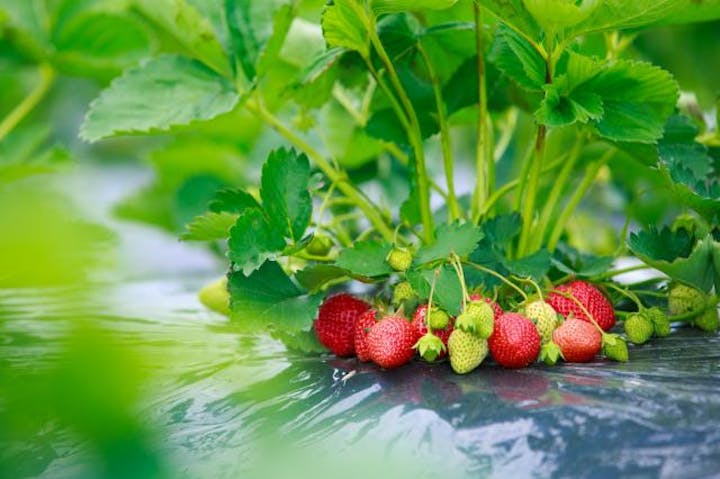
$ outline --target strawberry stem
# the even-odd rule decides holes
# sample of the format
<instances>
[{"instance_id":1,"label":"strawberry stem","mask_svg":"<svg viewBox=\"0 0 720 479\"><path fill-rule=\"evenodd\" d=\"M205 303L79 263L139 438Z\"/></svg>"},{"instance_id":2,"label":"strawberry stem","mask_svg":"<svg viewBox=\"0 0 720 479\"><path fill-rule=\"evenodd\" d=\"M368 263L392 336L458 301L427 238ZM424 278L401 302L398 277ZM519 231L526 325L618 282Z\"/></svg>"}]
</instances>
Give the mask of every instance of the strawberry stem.
<instances>
[{"instance_id":1,"label":"strawberry stem","mask_svg":"<svg viewBox=\"0 0 720 479\"><path fill-rule=\"evenodd\" d=\"M523 283L530 284L536 291L538 295L539 299L544 301L542 290L538 284L532 278L528 277L525 278L516 276L512 276L512 278Z\"/></svg>"},{"instance_id":2,"label":"strawberry stem","mask_svg":"<svg viewBox=\"0 0 720 479\"><path fill-rule=\"evenodd\" d=\"M592 315L587 309L575 296L570 293L568 293L561 291L556 290L553 292L560 294L560 295L569 299L576 303L589 320L601 333L603 337L606 335L605 331L601 328Z\"/></svg>"},{"instance_id":3,"label":"strawberry stem","mask_svg":"<svg viewBox=\"0 0 720 479\"><path fill-rule=\"evenodd\" d=\"M523 301L528 301L528 296L523 290L500 274L490 269L478 264L467 261L464 263L479 270L496 277L504 283L509 286L516 291L523 297Z\"/></svg>"},{"instance_id":4,"label":"strawberry stem","mask_svg":"<svg viewBox=\"0 0 720 479\"><path fill-rule=\"evenodd\" d=\"M451 264L455 270L461 285L462 295L462 306L463 312L466 308L468 302L470 298L467 290L464 273L460 259L455 253L452 253L450 258Z\"/></svg>"},{"instance_id":5,"label":"strawberry stem","mask_svg":"<svg viewBox=\"0 0 720 479\"><path fill-rule=\"evenodd\" d=\"M641 311L645 309L645 307L642 302L637 295L616 285L613 283L607 282L609 283L603 283L607 286L623 295L628 298L632 301L638 306L638 310Z\"/></svg>"}]
</instances>

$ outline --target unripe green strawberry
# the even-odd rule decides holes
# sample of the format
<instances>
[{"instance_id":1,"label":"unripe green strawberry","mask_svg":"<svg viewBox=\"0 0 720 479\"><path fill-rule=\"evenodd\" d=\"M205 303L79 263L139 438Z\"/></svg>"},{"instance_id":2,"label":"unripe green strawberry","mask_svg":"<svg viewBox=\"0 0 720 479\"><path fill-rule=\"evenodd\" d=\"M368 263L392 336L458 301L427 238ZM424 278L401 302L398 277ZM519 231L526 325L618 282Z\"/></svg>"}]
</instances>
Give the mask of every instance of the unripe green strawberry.
<instances>
[{"instance_id":1,"label":"unripe green strawberry","mask_svg":"<svg viewBox=\"0 0 720 479\"><path fill-rule=\"evenodd\" d=\"M415 297L415 293L410 283L406 281L402 281L396 285L393 291L393 304L397 306L398 305Z\"/></svg>"},{"instance_id":2,"label":"unripe green strawberry","mask_svg":"<svg viewBox=\"0 0 720 479\"><path fill-rule=\"evenodd\" d=\"M436 330L445 329L449 323L450 319L449 315L444 311L438 308L433 307L430 313L429 318L429 322L431 329Z\"/></svg>"},{"instance_id":3,"label":"unripe green strawberry","mask_svg":"<svg viewBox=\"0 0 720 479\"><path fill-rule=\"evenodd\" d=\"M412 253L408 250L404 248L398 247L394 247L388 255L386 259L387 263L396 271L405 271L410 268L412 263L413 259Z\"/></svg>"},{"instance_id":4,"label":"unripe green strawberry","mask_svg":"<svg viewBox=\"0 0 720 479\"><path fill-rule=\"evenodd\" d=\"M425 360L429 362L433 362L447 349L441 338L428 331L425 335L421 337L413 348L417 349L419 355Z\"/></svg>"},{"instance_id":5,"label":"unripe green strawberry","mask_svg":"<svg viewBox=\"0 0 720 479\"><path fill-rule=\"evenodd\" d=\"M711 308L706 311L697 317L694 321L694 326L704 331L712 332L717 331L720 326L720 320L718 317L718 312L715 308Z\"/></svg>"},{"instance_id":6,"label":"unripe green strawberry","mask_svg":"<svg viewBox=\"0 0 720 479\"><path fill-rule=\"evenodd\" d=\"M657 307L653 307L646 310L645 311L646 316L650 319L653 325L655 336L660 337L664 337L668 336L671 332L671 325L669 320L667 316L664 311Z\"/></svg>"},{"instance_id":7,"label":"unripe green strawberry","mask_svg":"<svg viewBox=\"0 0 720 479\"><path fill-rule=\"evenodd\" d=\"M469 333L477 333L477 326L474 317L466 311L458 315L455 322L455 328Z\"/></svg>"},{"instance_id":8,"label":"unripe green strawberry","mask_svg":"<svg viewBox=\"0 0 720 479\"><path fill-rule=\"evenodd\" d=\"M315 256L324 256L328 254L333 245L332 241L328 236L324 235L316 235L305 248L308 253Z\"/></svg>"},{"instance_id":9,"label":"unripe green strawberry","mask_svg":"<svg viewBox=\"0 0 720 479\"><path fill-rule=\"evenodd\" d=\"M494 325L494 319L495 313L491 305L483 300L474 300L467 304L466 311L472 318L475 324L475 331L478 336L484 339L489 338L493 331Z\"/></svg>"},{"instance_id":10,"label":"unripe green strawberry","mask_svg":"<svg viewBox=\"0 0 720 479\"><path fill-rule=\"evenodd\" d=\"M222 278L202 288L199 294L199 300L203 305L216 312L230 316L230 308L229 306L230 298L227 286L227 277L222 277Z\"/></svg>"},{"instance_id":11,"label":"unripe green strawberry","mask_svg":"<svg viewBox=\"0 0 720 479\"><path fill-rule=\"evenodd\" d=\"M631 342L635 344L644 344L653 336L654 328L651 320L647 318L645 314L641 313L632 313L625 319L624 326L625 332Z\"/></svg>"},{"instance_id":12,"label":"unripe green strawberry","mask_svg":"<svg viewBox=\"0 0 720 479\"><path fill-rule=\"evenodd\" d=\"M603 354L609 359L620 362L627 362L629 357L627 344L623 338L615 334L603 334Z\"/></svg>"},{"instance_id":13,"label":"unripe green strawberry","mask_svg":"<svg viewBox=\"0 0 720 479\"><path fill-rule=\"evenodd\" d=\"M706 305L706 298L705 294L697 289L680 283L675 283L670 289L668 301L668 307L670 315L679 315L704 309Z\"/></svg>"},{"instance_id":14,"label":"unripe green strawberry","mask_svg":"<svg viewBox=\"0 0 720 479\"><path fill-rule=\"evenodd\" d=\"M536 300L526 305L524 313L526 317L533 321L541 337L542 344L550 342L551 341L553 332L558 325L557 317L557 313L549 304L542 300Z\"/></svg>"},{"instance_id":15,"label":"unripe green strawberry","mask_svg":"<svg viewBox=\"0 0 720 479\"><path fill-rule=\"evenodd\" d=\"M455 329L448 339L448 352L452 369L459 374L465 374L470 372L479 366L486 357L488 353L488 341L473 334L457 329Z\"/></svg>"}]
</instances>

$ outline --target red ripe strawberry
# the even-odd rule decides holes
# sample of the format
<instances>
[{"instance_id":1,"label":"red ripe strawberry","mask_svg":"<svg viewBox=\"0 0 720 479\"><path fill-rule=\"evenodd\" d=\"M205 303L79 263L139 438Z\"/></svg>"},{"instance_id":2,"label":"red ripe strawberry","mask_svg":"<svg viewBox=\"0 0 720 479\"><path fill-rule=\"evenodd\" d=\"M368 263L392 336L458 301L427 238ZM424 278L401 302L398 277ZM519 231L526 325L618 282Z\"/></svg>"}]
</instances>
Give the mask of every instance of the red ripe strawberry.
<instances>
[{"instance_id":1,"label":"red ripe strawberry","mask_svg":"<svg viewBox=\"0 0 720 479\"><path fill-rule=\"evenodd\" d=\"M590 321L580 306L570 298L564 295L571 295L584 306L603 330L608 332L615 324L615 315L613 306L606 296L595 286L587 282L579 280L576 280L569 283L557 286L554 291L549 294L546 301L560 314L566 318L571 312L575 318Z\"/></svg>"},{"instance_id":2,"label":"red ripe strawberry","mask_svg":"<svg viewBox=\"0 0 720 479\"><path fill-rule=\"evenodd\" d=\"M602 335L592 323L573 318L563 322L553 333L553 340L560 348L566 362L589 362L600 352L602 345Z\"/></svg>"},{"instance_id":3,"label":"red ripe strawberry","mask_svg":"<svg viewBox=\"0 0 720 479\"><path fill-rule=\"evenodd\" d=\"M531 320L519 313L504 313L495 322L493 333L488 340L490 351L495 360L501 365L508 368L523 368L535 361L540 351L541 343L540 335Z\"/></svg>"},{"instance_id":4,"label":"red ripe strawberry","mask_svg":"<svg viewBox=\"0 0 720 479\"><path fill-rule=\"evenodd\" d=\"M354 332L354 347L356 355L361 362L367 362L371 360L368 349L367 342L367 336L370 329L376 324L377 310L371 309L360 315L356 322Z\"/></svg>"},{"instance_id":5,"label":"red ripe strawberry","mask_svg":"<svg viewBox=\"0 0 720 479\"><path fill-rule=\"evenodd\" d=\"M423 336L428 332L426 324L427 304L421 304L416 310L414 314L412 323L418 333L418 339ZM438 330L433 330L433 333L442 340L443 344L447 347L449 338L454 328L454 318L451 317L449 323L444 329ZM447 353L447 351L443 351L438 355L438 359L444 357Z\"/></svg>"},{"instance_id":6,"label":"red ripe strawberry","mask_svg":"<svg viewBox=\"0 0 720 479\"><path fill-rule=\"evenodd\" d=\"M417 330L409 321L400 316L386 316L372 326L367 337L367 343L370 359L380 366L387 369L399 367L409 362L415 354L414 346L418 339Z\"/></svg>"},{"instance_id":7,"label":"red ripe strawberry","mask_svg":"<svg viewBox=\"0 0 720 479\"><path fill-rule=\"evenodd\" d=\"M369 304L348 294L342 293L326 299L319 309L317 318L314 323L315 331L319 341L332 352L340 357L351 356L355 351L354 344L355 324L359 316L371 308Z\"/></svg>"},{"instance_id":8,"label":"red ripe strawberry","mask_svg":"<svg viewBox=\"0 0 720 479\"><path fill-rule=\"evenodd\" d=\"M478 294L471 294L470 297L471 301L483 300L489 304L492 308L494 312L494 319L497 320L504 312L499 304L491 299L486 297L484 297Z\"/></svg>"}]
</instances>

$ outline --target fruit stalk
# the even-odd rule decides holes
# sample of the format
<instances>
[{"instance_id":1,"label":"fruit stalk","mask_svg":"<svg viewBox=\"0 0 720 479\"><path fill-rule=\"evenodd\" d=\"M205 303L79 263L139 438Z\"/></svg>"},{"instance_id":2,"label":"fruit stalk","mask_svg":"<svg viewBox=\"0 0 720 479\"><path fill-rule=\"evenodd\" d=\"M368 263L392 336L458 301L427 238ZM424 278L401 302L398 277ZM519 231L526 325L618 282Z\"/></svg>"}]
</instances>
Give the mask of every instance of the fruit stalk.
<instances>
[{"instance_id":1,"label":"fruit stalk","mask_svg":"<svg viewBox=\"0 0 720 479\"><path fill-rule=\"evenodd\" d=\"M461 213L455 190L454 181L454 161L450 133L448 124L445 104L442 94L440 82L438 78L427 53L420 42L418 44L418 50L425 64L433 89L437 109L438 121L440 129L440 136L447 187L447 198L449 218L451 222L461 217Z\"/></svg>"},{"instance_id":2,"label":"fruit stalk","mask_svg":"<svg viewBox=\"0 0 720 479\"><path fill-rule=\"evenodd\" d=\"M3 141L8 134L31 113L47 94L54 83L56 77L56 73L50 65L46 64L39 65L40 81L33 91L27 96L0 122L0 141Z\"/></svg>"},{"instance_id":3,"label":"fruit stalk","mask_svg":"<svg viewBox=\"0 0 720 479\"><path fill-rule=\"evenodd\" d=\"M474 223L478 221L490 191L490 186L494 181L494 160L488 136L488 109L484 53L482 10L478 2L473 2L475 24L478 80L478 116L476 158L476 182L472 206L472 218Z\"/></svg>"},{"instance_id":4,"label":"fruit stalk","mask_svg":"<svg viewBox=\"0 0 720 479\"><path fill-rule=\"evenodd\" d=\"M598 160L589 166L583 179L578 187L575 191L567 205L556 222L548 243L548 249L552 252L556 247L564 230L567 223L582 199L594 181L601 167L605 165L612 157L615 153L615 149L610 149Z\"/></svg>"},{"instance_id":5,"label":"fruit stalk","mask_svg":"<svg viewBox=\"0 0 720 479\"><path fill-rule=\"evenodd\" d=\"M296 147L307 154L318 167L354 205L364 212L367 218L373 226L386 240L391 241L393 237L393 232L375 205L350 183L345 175L336 169L316 150L282 123L278 118L273 115L257 100L249 100L246 104L247 108L263 120Z\"/></svg>"},{"instance_id":6,"label":"fruit stalk","mask_svg":"<svg viewBox=\"0 0 720 479\"><path fill-rule=\"evenodd\" d=\"M368 28L370 40L387 72L391 83L402 105L409 120L408 134L415 156L415 174L418 185L419 203L423 232L423 238L426 243L432 242L434 229L430 203L429 179L426 167L423 140L418 117L393 64L379 37L375 28Z\"/></svg>"}]
</instances>

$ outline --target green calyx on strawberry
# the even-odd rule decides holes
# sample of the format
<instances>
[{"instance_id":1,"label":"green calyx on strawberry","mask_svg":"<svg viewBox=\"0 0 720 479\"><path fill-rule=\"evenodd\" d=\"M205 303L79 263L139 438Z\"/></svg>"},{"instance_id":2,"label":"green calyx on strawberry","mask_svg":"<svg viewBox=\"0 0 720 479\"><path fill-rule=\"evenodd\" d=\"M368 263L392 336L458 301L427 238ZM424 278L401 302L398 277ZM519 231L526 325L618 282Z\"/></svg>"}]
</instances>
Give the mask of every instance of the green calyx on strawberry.
<instances>
[{"instance_id":1,"label":"green calyx on strawberry","mask_svg":"<svg viewBox=\"0 0 720 479\"><path fill-rule=\"evenodd\" d=\"M518 313L504 313L495 322L495 326L492 334L488 340L490 351L493 357L501 366L509 368L523 368L535 361L540 351L541 343L540 335L532 322L526 317Z\"/></svg>"},{"instance_id":2,"label":"green calyx on strawberry","mask_svg":"<svg viewBox=\"0 0 720 479\"><path fill-rule=\"evenodd\" d=\"M325 235L321 234L316 234L312 239L309 244L305 248L306 252L311 255L318 256L324 256L328 254L333 246L333 242L332 239Z\"/></svg>"},{"instance_id":3,"label":"green calyx on strawberry","mask_svg":"<svg viewBox=\"0 0 720 479\"><path fill-rule=\"evenodd\" d=\"M340 357L352 356L355 352L354 341L356 320L364 313L371 308L369 304L346 293L328 297L319 308L317 318L314 322L314 327L318 340L333 353Z\"/></svg>"},{"instance_id":4,"label":"green calyx on strawberry","mask_svg":"<svg viewBox=\"0 0 720 479\"><path fill-rule=\"evenodd\" d=\"M387 256L386 260L393 270L403 272L409 269L412 264L413 260L413 256L411 252L407 249L402 247L394 247Z\"/></svg>"},{"instance_id":5,"label":"green calyx on strawberry","mask_svg":"<svg viewBox=\"0 0 720 479\"><path fill-rule=\"evenodd\" d=\"M588 318L585 312L578 302L581 304L604 331L609 331L615 324L615 315L612 303L608 299L597 287L585 281L579 280L557 286L554 291L548 294L547 301L553 308L559 314L566 318L572 313L575 318L590 322L592 318Z\"/></svg>"},{"instance_id":6,"label":"green calyx on strawberry","mask_svg":"<svg viewBox=\"0 0 720 479\"><path fill-rule=\"evenodd\" d=\"M450 322L450 318L448 314L444 311L436 307L432 307L430 311L429 318L429 322L430 328L434 330L438 330L445 329Z\"/></svg>"},{"instance_id":7,"label":"green calyx on strawberry","mask_svg":"<svg viewBox=\"0 0 720 479\"><path fill-rule=\"evenodd\" d=\"M416 297L416 294L410 283L406 281L404 281L395 285L393 292L393 299L392 301L395 306L397 306Z\"/></svg>"},{"instance_id":8,"label":"green calyx on strawberry","mask_svg":"<svg viewBox=\"0 0 720 479\"><path fill-rule=\"evenodd\" d=\"M670 315L680 315L690 313L696 311L700 314L707 306L707 296L701 291L693 287L678 283L674 283L670 288L668 299L668 308Z\"/></svg>"},{"instance_id":9,"label":"green calyx on strawberry","mask_svg":"<svg viewBox=\"0 0 720 479\"><path fill-rule=\"evenodd\" d=\"M455 324L456 328L460 329L466 332L475 334L484 339L489 338L492 333L494 326L495 313L492 306L486 301L482 299L476 299L469 302L464 310L458 317Z\"/></svg>"},{"instance_id":10,"label":"green calyx on strawberry","mask_svg":"<svg viewBox=\"0 0 720 479\"><path fill-rule=\"evenodd\" d=\"M716 308L712 308L707 310L703 313L696 317L693 322L694 326L704 331L711 332L717 331L720 327L720 319L718 316L718 312Z\"/></svg>"},{"instance_id":11,"label":"green calyx on strawberry","mask_svg":"<svg viewBox=\"0 0 720 479\"><path fill-rule=\"evenodd\" d=\"M616 334L609 334L605 333L602 338L602 353L609 359L620 362L627 362L629 358L627 343L623 338Z\"/></svg>"},{"instance_id":12,"label":"green calyx on strawberry","mask_svg":"<svg viewBox=\"0 0 720 479\"><path fill-rule=\"evenodd\" d=\"M635 344L644 344L651 338L654 332L654 327L652 322L644 311L642 312L632 313L624 320L624 327L625 333L630 341Z\"/></svg>"},{"instance_id":13,"label":"green calyx on strawberry","mask_svg":"<svg viewBox=\"0 0 720 479\"><path fill-rule=\"evenodd\" d=\"M544 362L546 365L551 366L555 365L559 360L561 358L565 359L562 354L562 351L559 346L551 340L543 344L542 344L538 360Z\"/></svg>"},{"instance_id":14,"label":"green calyx on strawberry","mask_svg":"<svg viewBox=\"0 0 720 479\"><path fill-rule=\"evenodd\" d=\"M602 336L596 326L586 321L574 318L570 318L557 327L552 335L552 340L560 349L566 362L590 362L600 352L602 345Z\"/></svg>"},{"instance_id":15,"label":"green calyx on strawberry","mask_svg":"<svg viewBox=\"0 0 720 479\"><path fill-rule=\"evenodd\" d=\"M413 316L412 324L417 332L417 337L419 338L427 334L428 332L426 316L428 309L427 304L423 304L418 306ZM446 347L449 337L454 329L454 324L452 318L451 318L448 325L443 329L433 330L432 333L440 339ZM439 354L438 359L443 357L446 353L445 349Z\"/></svg>"},{"instance_id":16,"label":"green calyx on strawberry","mask_svg":"<svg viewBox=\"0 0 720 479\"><path fill-rule=\"evenodd\" d=\"M409 362L414 355L415 351L414 347L418 340L418 331L404 316L390 315L382 318L370 328L366 338L369 358L378 365L386 369L397 368Z\"/></svg>"},{"instance_id":17,"label":"green calyx on strawberry","mask_svg":"<svg viewBox=\"0 0 720 479\"><path fill-rule=\"evenodd\" d=\"M361 362L367 362L371 360L367 342L367 337L371 328L376 324L378 312L373 309L369 309L358 317L355 325L354 334L354 346L356 355Z\"/></svg>"},{"instance_id":18,"label":"green calyx on strawberry","mask_svg":"<svg viewBox=\"0 0 720 479\"><path fill-rule=\"evenodd\" d=\"M547 343L551 341L553 332L558 325L558 319L556 311L549 304L542 300L536 300L527 304L524 309L525 316L535 323L535 325L540 335L543 344Z\"/></svg>"},{"instance_id":19,"label":"green calyx on strawberry","mask_svg":"<svg viewBox=\"0 0 720 479\"><path fill-rule=\"evenodd\" d=\"M487 340L465 331L455 329L450 336L448 342L448 346L451 368L458 374L466 374L477 368L487 356L489 350Z\"/></svg>"},{"instance_id":20,"label":"green calyx on strawberry","mask_svg":"<svg viewBox=\"0 0 720 479\"><path fill-rule=\"evenodd\" d=\"M429 331L423 336L422 336L414 346L421 358L428 362L433 362L446 352L446 346L440 338L431 332Z\"/></svg>"},{"instance_id":21,"label":"green calyx on strawberry","mask_svg":"<svg viewBox=\"0 0 720 479\"><path fill-rule=\"evenodd\" d=\"M664 311L657 307L652 307L645 310L645 314L652 321L655 336L660 337L667 337L671 332L671 323Z\"/></svg>"}]
</instances>

